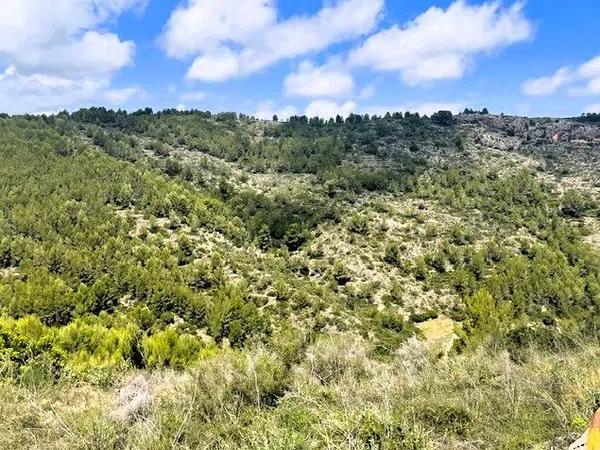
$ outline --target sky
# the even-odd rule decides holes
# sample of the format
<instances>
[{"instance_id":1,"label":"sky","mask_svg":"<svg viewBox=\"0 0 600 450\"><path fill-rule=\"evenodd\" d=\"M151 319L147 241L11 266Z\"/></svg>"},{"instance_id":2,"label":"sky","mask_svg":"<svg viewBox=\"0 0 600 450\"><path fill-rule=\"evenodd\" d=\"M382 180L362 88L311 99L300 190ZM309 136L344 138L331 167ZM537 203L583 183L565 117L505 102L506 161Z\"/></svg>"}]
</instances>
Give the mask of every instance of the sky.
<instances>
[{"instance_id":1,"label":"sky","mask_svg":"<svg viewBox=\"0 0 600 450\"><path fill-rule=\"evenodd\" d=\"M428 114L443 108L457 113L465 108L488 108L490 112L534 116L575 116L587 112L600 112L600 2L596 0L186 0L3 0L0 6L0 111L10 113L52 113L92 106L133 110L148 106L156 110L170 108L241 112L268 120L276 113L281 119L298 114L326 117L356 113L382 114L388 111L410 111Z\"/></svg>"}]
</instances>

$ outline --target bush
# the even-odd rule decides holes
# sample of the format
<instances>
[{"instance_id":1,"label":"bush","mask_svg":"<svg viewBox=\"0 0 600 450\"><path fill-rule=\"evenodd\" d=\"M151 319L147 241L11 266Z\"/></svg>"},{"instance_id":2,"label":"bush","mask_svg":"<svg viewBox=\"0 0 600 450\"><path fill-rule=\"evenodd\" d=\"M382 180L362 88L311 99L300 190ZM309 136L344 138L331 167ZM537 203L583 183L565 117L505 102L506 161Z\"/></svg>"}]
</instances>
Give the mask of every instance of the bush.
<instances>
[{"instance_id":1,"label":"bush","mask_svg":"<svg viewBox=\"0 0 600 450\"><path fill-rule=\"evenodd\" d=\"M563 215L567 217L577 218L581 218L594 209L598 208L598 204L590 197L574 190L569 190L562 196L560 210Z\"/></svg>"},{"instance_id":2,"label":"bush","mask_svg":"<svg viewBox=\"0 0 600 450\"><path fill-rule=\"evenodd\" d=\"M284 236L282 240L282 244L286 246L290 251L296 251L306 242L307 238L307 233L300 224L292 223L286 231Z\"/></svg>"},{"instance_id":3,"label":"bush","mask_svg":"<svg viewBox=\"0 0 600 450\"><path fill-rule=\"evenodd\" d=\"M173 328L169 328L157 332L149 336L145 336L142 340L141 347L145 363L147 367L166 367L183 368L195 362L200 358L203 347L197 338L187 334L180 335Z\"/></svg>"},{"instance_id":4,"label":"bush","mask_svg":"<svg viewBox=\"0 0 600 450\"><path fill-rule=\"evenodd\" d=\"M453 124L453 116L451 111L439 111L431 115L431 118L432 122L441 126L449 126Z\"/></svg>"},{"instance_id":5,"label":"bush","mask_svg":"<svg viewBox=\"0 0 600 450\"><path fill-rule=\"evenodd\" d=\"M235 374L232 387L232 393L239 396L247 402L258 406L262 405L271 406L275 406L276 402L284 393L288 385L288 373L281 360L272 354L261 350L257 350L248 354L233 358L233 368Z\"/></svg>"},{"instance_id":6,"label":"bush","mask_svg":"<svg viewBox=\"0 0 600 450\"><path fill-rule=\"evenodd\" d=\"M385 262L391 265L396 266L400 263L400 250L397 244L390 244L386 246L385 254L383 258Z\"/></svg>"},{"instance_id":7,"label":"bush","mask_svg":"<svg viewBox=\"0 0 600 450\"><path fill-rule=\"evenodd\" d=\"M55 337L53 330L43 324L40 319L34 316L27 316L17 320L5 317L0 318L0 352L6 354L12 358L25 363L29 358L34 358L52 350Z\"/></svg>"},{"instance_id":8,"label":"bush","mask_svg":"<svg viewBox=\"0 0 600 450\"><path fill-rule=\"evenodd\" d=\"M68 325L59 329L56 337L55 348L63 355L67 369L77 375L85 377L87 372L100 368L105 368L115 370L122 370L131 366L136 348L138 329L135 325L126 321L122 324L115 323L113 326L107 327L100 323L100 319L94 318L76 319Z\"/></svg>"},{"instance_id":9,"label":"bush","mask_svg":"<svg viewBox=\"0 0 600 450\"><path fill-rule=\"evenodd\" d=\"M350 218L347 225L348 230L354 233L363 235L367 235L369 231L369 220L366 215L358 214L353 214Z\"/></svg>"},{"instance_id":10,"label":"bush","mask_svg":"<svg viewBox=\"0 0 600 450\"><path fill-rule=\"evenodd\" d=\"M264 323L254 303L245 301L243 297L243 289L239 286L226 285L218 290L209 302L207 308L207 318L210 332L217 342L221 342L226 338L232 346L240 346L253 335L259 334L264 331Z\"/></svg>"}]
</instances>

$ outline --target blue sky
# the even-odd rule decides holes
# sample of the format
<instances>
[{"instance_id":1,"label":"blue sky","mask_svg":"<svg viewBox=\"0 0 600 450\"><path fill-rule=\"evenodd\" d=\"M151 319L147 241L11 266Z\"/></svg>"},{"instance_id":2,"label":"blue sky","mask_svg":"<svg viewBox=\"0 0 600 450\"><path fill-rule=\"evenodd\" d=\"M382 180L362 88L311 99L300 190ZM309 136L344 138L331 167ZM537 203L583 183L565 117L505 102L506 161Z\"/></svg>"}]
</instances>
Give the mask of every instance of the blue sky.
<instances>
[{"instance_id":1,"label":"blue sky","mask_svg":"<svg viewBox=\"0 0 600 450\"><path fill-rule=\"evenodd\" d=\"M183 0L4 0L0 15L0 110L12 113L56 111L94 105L132 110L141 107L239 111L265 118L301 114L326 116L354 112L382 113L388 110L409 110L427 113L438 109L489 108L491 112L528 115L570 116L600 110L600 4L597 0L455 1L393 0Z\"/></svg>"}]
</instances>

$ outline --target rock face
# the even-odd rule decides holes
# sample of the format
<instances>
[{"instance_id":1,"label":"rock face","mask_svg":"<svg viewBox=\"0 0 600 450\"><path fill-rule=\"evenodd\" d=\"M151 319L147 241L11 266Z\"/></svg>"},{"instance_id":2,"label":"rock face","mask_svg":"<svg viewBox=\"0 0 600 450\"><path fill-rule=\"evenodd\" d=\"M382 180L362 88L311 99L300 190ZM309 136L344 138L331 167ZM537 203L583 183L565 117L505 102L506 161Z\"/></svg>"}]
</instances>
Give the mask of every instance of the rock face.
<instances>
[{"instance_id":1,"label":"rock face","mask_svg":"<svg viewBox=\"0 0 600 450\"><path fill-rule=\"evenodd\" d=\"M118 392L112 408L111 415L115 420L126 424L130 424L143 417L148 413L152 400L148 383L144 376L138 375L129 380L124 386L120 388Z\"/></svg>"},{"instance_id":2,"label":"rock face","mask_svg":"<svg viewBox=\"0 0 600 450\"><path fill-rule=\"evenodd\" d=\"M495 131L504 133L508 136L524 141L542 141L548 143L566 143L570 142L589 143L600 140L600 125L580 122L573 119L561 119L539 118L532 119L523 117L473 114L461 114L455 117L458 124L475 125L484 127L490 131Z\"/></svg>"}]
</instances>

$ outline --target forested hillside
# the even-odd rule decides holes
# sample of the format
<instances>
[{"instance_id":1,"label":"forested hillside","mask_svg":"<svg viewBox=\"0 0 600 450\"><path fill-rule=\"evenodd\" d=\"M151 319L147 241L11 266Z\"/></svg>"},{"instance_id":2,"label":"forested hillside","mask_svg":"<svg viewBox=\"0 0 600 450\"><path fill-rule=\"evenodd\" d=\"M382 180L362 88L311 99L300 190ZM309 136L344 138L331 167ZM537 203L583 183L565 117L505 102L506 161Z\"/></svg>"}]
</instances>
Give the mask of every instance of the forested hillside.
<instances>
[{"instance_id":1,"label":"forested hillside","mask_svg":"<svg viewBox=\"0 0 600 450\"><path fill-rule=\"evenodd\" d=\"M94 108L50 116L0 117L0 378L0 448L166 448L541 449L560 448L582 429L600 396L600 123L596 114L572 119L519 118L469 111L457 116L441 111L429 117L406 113L330 119L293 117L286 121L263 121L233 113L186 112L141 110L133 113Z\"/></svg>"}]
</instances>

